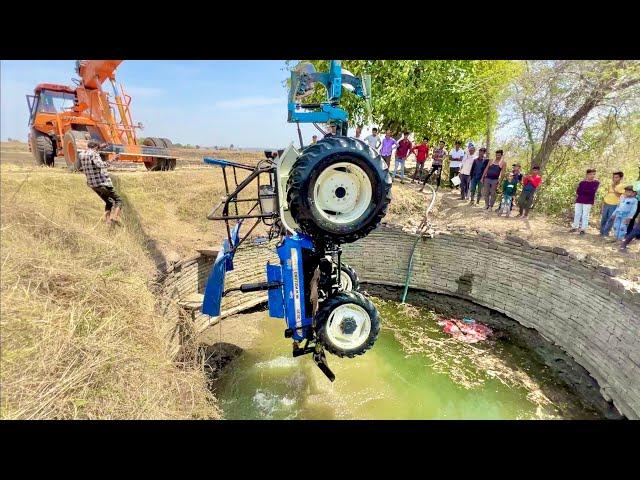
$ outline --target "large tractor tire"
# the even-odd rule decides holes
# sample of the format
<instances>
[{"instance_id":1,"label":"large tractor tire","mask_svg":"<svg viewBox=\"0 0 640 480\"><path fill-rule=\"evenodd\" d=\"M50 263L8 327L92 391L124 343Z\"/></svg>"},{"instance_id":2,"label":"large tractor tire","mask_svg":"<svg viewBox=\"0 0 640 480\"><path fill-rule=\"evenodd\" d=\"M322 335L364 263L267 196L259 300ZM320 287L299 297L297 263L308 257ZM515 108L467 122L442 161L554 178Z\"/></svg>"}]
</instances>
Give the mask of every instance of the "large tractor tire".
<instances>
[{"instance_id":1,"label":"large tractor tire","mask_svg":"<svg viewBox=\"0 0 640 480\"><path fill-rule=\"evenodd\" d=\"M163 138L165 137L159 139L163 142L165 147L169 149L175 148L174 147L172 141L167 138Z\"/></svg>"},{"instance_id":2,"label":"large tractor tire","mask_svg":"<svg viewBox=\"0 0 640 480\"><path fill-rule=\"evenodd\" d=\"M164 158L150 157L149 160L144 162L148 171L161 171L174 170L176 165L176 159L170 158ZM156 137L146 137L142 145L170 149L174 146L169 139Z\"/></svg>"},{"instance_id":3,"label":"large tractor tire","mask_svg":"<svg viewBox=\"0 0 640 480\"><path fill-rule=\"evenodd\" d=\"M293 165L287 184L287 199L291 215L302 231L320 243L331 244L350 243L362 238L375 229L386 214L391 197L391 189L392 181L386 164L380 155L362 141L347 137L328 137L306 148Z\"/></svg>"},{"instance_id":4,"label":"large tractor tire","mask_svg":"<svg viewBox=\"0 0 640 480\"><path fill-rule=\"evenodd\" d=\"M149 157L149 159L145 160L144 164L147 170L150 171L157 171L161 170L161 162L160 161L164 159L159 159L155 157Z\"/></svg>"},{"instance_id":5,"label":"large tractor tire","mask_svg":"<svg viewBox=\"0 0 640 480\"><path fill-rule=\"evenodd\" d=\"M169 171L171 171L175 170L177 159L175 158L168 158L170 159L165 159L165 169ZM170 150L174 148L173 144L171 140L163 137L159 139L164 143L165 147Z\"/></svg>"},{"instance_id":6,"label":"large tractor tire","mask_svg":"<svg viewBox=\"0 0 640 480\"><path fill-rule=\"evenodd\" d=\"M53 140L46 134L32 128L30 140L31 140L31 150L37 165L43 165L53 167L55 164L55 150Z\"/></svg>"},{"instance_id":7,"label":"large tractor tire","mask_svg":"<svg viewBox=\"0 0 640 480\"><path fill-rule=\"evenodd\" d=\"M63 138L63 151L66 164L68 169L73 172L78 171L79 150L86 150L88 141L90 140L90 136L87 132L70 130L66 132Z\"/></svg>"},{"instance_id":8,"label":"large tractor tire","mask_svg":"<svg viewBox=\"0 0 640 480\"><path fill-rule=\"evenodd\" d=\"M372 347L378 336L380 329L380 320L377 310L371 301L358 292L340 292L321 303L315 318L318 341L331 353L340 357L352 357L363 354Z\"/></svg>"}]
</instances>

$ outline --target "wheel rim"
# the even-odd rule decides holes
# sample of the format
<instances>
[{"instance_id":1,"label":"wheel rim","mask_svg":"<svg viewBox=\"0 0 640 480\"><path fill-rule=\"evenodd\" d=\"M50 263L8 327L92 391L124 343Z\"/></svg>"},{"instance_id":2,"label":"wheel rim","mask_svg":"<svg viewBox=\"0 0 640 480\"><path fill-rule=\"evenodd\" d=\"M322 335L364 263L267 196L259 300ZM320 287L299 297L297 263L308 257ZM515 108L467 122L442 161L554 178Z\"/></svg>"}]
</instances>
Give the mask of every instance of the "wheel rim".
<instances>
[{"instance_id":1,"label":"wheel rim","mask_svg":"<svg viewBox=\"0 0 640 480\"><path fill-rule=\"evenodd\" d=\"M314 185L313 200L321 216L334 223L341 224L350 223L358 219L367 211L372 199L372 187L368 176L362 168L350 162L340 162L330 166L322 171Z\"/></svg>"},{"instance_id":2,"label":"wheel rim","mask_svg":"<svg viewBox=\"0 0 640 480\"><path fill-rule=\"evenodd\" d=\"M329 341L337 347L347 350L355 349L363 345L367 340L371 331L371 319L367 311L358 305L354 304L342 304L335 308L331 313L327 321L326 328L326 334Z\"/></svg>"},{"instance_id":3,"label":"wheel rim","mask_svg":"<svg viewBox=\"0 0 640 480\"><path fill-rule=\"evenodd\" d=\"M353 289L353 283L351 278L345 271L341 271L340 274L340 283L343 291L352 291Z\"/></svg>"}]
</instances>

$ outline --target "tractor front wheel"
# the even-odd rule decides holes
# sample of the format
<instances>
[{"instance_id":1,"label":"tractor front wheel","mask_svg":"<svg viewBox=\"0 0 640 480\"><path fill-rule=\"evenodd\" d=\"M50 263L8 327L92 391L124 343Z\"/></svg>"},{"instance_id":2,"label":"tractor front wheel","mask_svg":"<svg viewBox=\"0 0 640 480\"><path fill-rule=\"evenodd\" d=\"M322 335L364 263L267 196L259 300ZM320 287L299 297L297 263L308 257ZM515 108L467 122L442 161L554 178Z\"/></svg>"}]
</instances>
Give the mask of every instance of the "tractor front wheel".
<instances>
[{"instance_id":1,"label":"tractor front wheel","mask_svg":"<svg viewBox=\"0 0 640 480\"><path fill-rule=\"evenodd\" d=\"M75 131L71 130L66 132L63 138L63 150L64 156L68 169L73 172L77 171L79 166L79 150L87 150L87 144L90 138L89 134L87 132Z\"/></svg>"},{"instance_id":2,"label":"tractor front wheel","mask_svg":"<svg viewBox=\"0 0 640 480\"><path fill-rule=\"evenodd\" d=\"M363 354L372 347L378 336L380 329L380 320L377 310L371 301L359 293L353 292L340 292L321 303L315 318L316 324L317 340L331 353L340 357L352 357Z\"/></svg>"}]
</instances>

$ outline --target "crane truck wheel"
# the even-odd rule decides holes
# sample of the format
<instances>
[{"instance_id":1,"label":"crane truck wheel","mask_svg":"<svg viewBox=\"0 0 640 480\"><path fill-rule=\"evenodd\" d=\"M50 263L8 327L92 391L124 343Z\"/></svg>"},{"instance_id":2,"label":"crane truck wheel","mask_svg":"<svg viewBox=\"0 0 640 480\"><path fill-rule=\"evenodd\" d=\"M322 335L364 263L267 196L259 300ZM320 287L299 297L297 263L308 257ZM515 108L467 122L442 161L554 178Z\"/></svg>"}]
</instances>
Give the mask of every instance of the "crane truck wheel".
<instances>
[{"instance_id":1,"label":"crane truck wheel","mask_svg":"<svg viewBox=\"0 0 640 480\"><path fill-rule=\"evenodd\" d=\"M161 170L162 163L159 158L154 157L150 157L149 160L144 162L145 166L148 171L156 171ZM147 146L158 147L162 147L164 146L160 139L156 137L148 137L143 140L143 145Z\"/></svg>"},{"instance_id":2,"label":"crane truck wheel","mask_svg":"<svg viewBox=\"0 0 640 480\"><path fill-rule=\"evenodd\" d=\"M63 150L64 156L68 169L73 172L78 171L79 151L87 148L88 136L87 132L84 132L71 130L66 132L63 138Z\"/></svg>"},{"instance_id":3,"label":"crane truck wheel","mask_svg":"<svg viewBox=\"0 0 640 480\"><path fill-rule=\"evenodd\" d=\"M163 138L165 137L159 139L163 142L163 143L165 147L169 149L174 148L173 143L167 138Z\"/></svg>"},{"instance_id":4,"label":"crane truck wheel","mask_svg":"<svg viewBox=\"0 0 640 480\"><path fill-rule=\"evenodd\" d=\"M53 167L54 165L55 153L52 139L47 135L34 129L31 135L31 149L37 165L44 165Z\"/></svg>"},{"instance_id":5,"label":"crane truck wheel","mask_svg":"<svg viewBox=\"0 0 640 480\"><path fill-rule=\"evenodd\" d=\"M387 166L382 157L362 141L347 137L328 137L306 148L294 163L287 184L287 199L291 215L302 231L321 243L336 244L353 242L365 236L376 228L386 213L391 197L391 186L392 182Z\"/></svg>"},{"instance_id":6,"label":"crane truck wheel","mask_svg":"<svg viewBox=\"0 0 640 480\"><path fill-rule=\"evenodd\" d=\"M176 163L175 159L170 159L151 157L149 161L144 162L148 171L157 171L174 170ZM146 137L142 145L163 148L173 148L173 145L171 141L165 138L153 137Z\"/></svg>"},{"instance_id":7,"label":"crane truck wheel","mask_svg":"<svg viewBox=\"0 0 640 480\"><path fill-rule=\"evenodd\" d=\"M157 171L161 170L161 162L159 162L159 160L163 160L155 157L150 157L150 159L149 160L144 162L145 166L148 171Z\"/></svg>"},{"instance_id":8,"label":"crane truck wheel","mask_svg":"<svg viewBox=\"0 0 640 480\"><path fill-rule=\"evenodd\" d=\"M380 320L377 310L371 301L358 292L340 292L321 303L316 316L316 329L318 342L322 344L329 352L340 357L352 357L363 354L372 347L378 336L380 329Z\"/></svg>"},{"instance_id":9,"label":"crane truck wheel","mask_svg":"<svg viewBox=\"0 0 640 480\"><path fill-rule=\"evenodd\" d=\"M358 276L356 272L352 267L345 263L341 263L341 269L339 273L339 282L342 290L347 292L354 291L359 291L360 282Z\"/></svg>"},{"instance_id":10,"label":"crane truck wheel","mask_svg":"<svg viewBox=\"0 0 640 480\"><path fill-rule=\"evenodd\" d=\"M169 158L165 160L165 170L171 171L175 170L176 164L176 158ZM163 138L159 138L163 143L166 148L170 150L174 148L172 141L167 138L161 137Z\"/></svg>"}]
</instances>

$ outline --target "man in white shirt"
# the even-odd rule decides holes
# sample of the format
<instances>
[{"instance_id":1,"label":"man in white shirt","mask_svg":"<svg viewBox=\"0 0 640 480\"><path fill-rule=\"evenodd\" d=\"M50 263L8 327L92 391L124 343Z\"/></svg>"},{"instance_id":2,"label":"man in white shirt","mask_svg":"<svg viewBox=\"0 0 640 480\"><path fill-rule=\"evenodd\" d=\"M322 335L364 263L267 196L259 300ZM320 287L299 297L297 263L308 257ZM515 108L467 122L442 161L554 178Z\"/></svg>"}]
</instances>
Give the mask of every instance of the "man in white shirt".
<instances>
[{"instance_id":1,"label":"man in white shirt","mask_svg":"<svg viewBox=\"0 0 640 480\"><path fill-rule=\"evenodd\" d=\"M378 131L377 127L372 129L372 134L366 137L364 140L371 148L377 151L379 149L381 142L380 138L378 135Z\"/></svg>"},{"instance_id":2,"label":"man in white shirt","mask_svg":"<svg viewBox=\"0 0 640 480\"><path fill-rule=\"evenodd\" d=\"M462 160L459 175L461 181L460 185L461 195L461 200L467 200L469 193L470 175L474 160L475 156L475 147L473 143L469 141L468 146L468 150L465 154Z\"/></svg>"},{"instance_id":3,"label":"man in white shirt","mask_svg":"<svg viewBox=\"0 0 640 480\"><path fill-rule=\"evenodd\" d=\"M456 188L453 183L452 180L459 172L465 152L461 147L461 142L456 140L455 144L455 148L449 153L450 158L449 179L451 189Z\"/></svg>"}]
</instances>

